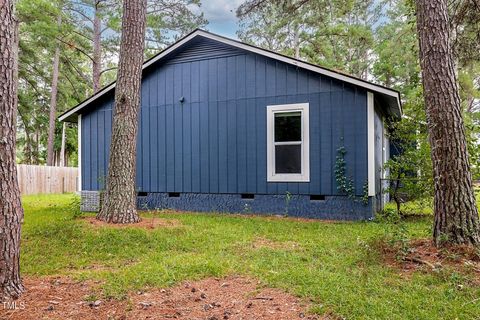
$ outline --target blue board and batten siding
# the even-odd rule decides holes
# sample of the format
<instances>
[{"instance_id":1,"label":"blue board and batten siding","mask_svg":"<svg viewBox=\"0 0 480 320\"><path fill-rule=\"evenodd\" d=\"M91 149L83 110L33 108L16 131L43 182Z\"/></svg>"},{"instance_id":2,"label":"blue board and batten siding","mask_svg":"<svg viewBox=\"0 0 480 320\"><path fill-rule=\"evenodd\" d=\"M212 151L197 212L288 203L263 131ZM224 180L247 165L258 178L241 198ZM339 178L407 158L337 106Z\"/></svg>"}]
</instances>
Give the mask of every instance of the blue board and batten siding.
<instances>
[{"instance_id":1,"label":"blue board and batten siding","mask_svg":"<svg viewBox=\"0 0 480 320\"><path fill-rule=\"evenodd\" d=\"M141 103L141 116L137 146L137 187L139 191L151 193L175 192L201 194L237 194L246 193L268 195L284 195L288 192L294 195L317 195L334 196L338 195L334 172L337 150L341 145L345 145L348 176L354 180L355 194L362 196L367 177L367 93L365 89L275 60L218 43L212 40L202 39L190 44L187 48L168 59L160 61L143 73ZM266 105L301 103L310 103L310 183L267 183ZM82 115L82 190L103 190L107 168L112 122L113 92L95 101Z\"/></svg>"}]
</instances>

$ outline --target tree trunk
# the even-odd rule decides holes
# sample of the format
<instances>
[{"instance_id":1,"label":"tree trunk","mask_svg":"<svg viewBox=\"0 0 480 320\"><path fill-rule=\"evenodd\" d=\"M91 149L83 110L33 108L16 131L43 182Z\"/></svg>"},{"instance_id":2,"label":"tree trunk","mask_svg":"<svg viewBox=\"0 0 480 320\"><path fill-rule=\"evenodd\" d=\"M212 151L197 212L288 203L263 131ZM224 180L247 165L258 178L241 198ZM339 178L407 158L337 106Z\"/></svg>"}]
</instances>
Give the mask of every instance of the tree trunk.
<instances>
[{"instance_id":1,"label":"tree trunk","mask_svg":"<svg viewBox=\"0 0 480 320\"><path fill-rule=\"evenodd\" d=\"M35 125L34 142L35 142L34 147L34 153L33 164L36 165L40 164L40 151L41 147L40 140L40 129L38 123L36 124ZM35 117L37 116L36 114Z\"/></svg>"},{"instance_id":2,"label":"tree trunk","mask_svg":"<svg viewBox=\"0 0 480 320\"><path fill-rule=\"evenodd\" d=\"M106 189L102 208L97 218L104 221L116 223L134 223L140 221L136 208L136 190L135 186L136 168L136 141L138 126L140 103L140 92L145 35L146 13L146 0L124 1L123 7L122 30L119 64L119 68L115 92L115 106L110 149L110 155Z\"/></svg>"},{"instance_id":3,"label":"tree trunk","mask_svg":"<svg viewBox=\"0 0 480 320\"><path fill-rule=\"evenodd\" d=\"M54 160L53 158L54 154L55 125L56 119L56 112L57 100L58 86L59 66L59 62L60 50L58 45L56 45L53 62L52 80L51 89L51 94L49 116L49 127L47 143L47 165L52 167ZM59 26L61 23L61 15L59 15L57 22Z\"/></svg>"},{"instance_id":4,"label":"tree trunk","mask_svg":"<svg viewBox=\"0 0 480 320\"><path fill-rule=\"evenodd\" d=\"M95 1L94 5L94 9L93 34L93 57L92 72L93 92L94 94L98 92L100 88L101 64L101 27L100 10L99 5L100 7L100 1Z\"/></svg>"},{"instance_id":5,"label":"tree trunk","mask_svg":"<svg viewBox=\"0 0 480 320\"><path fill-rule=\"evenodd\" d=\"M294 35L294 45L295 55L295 59L300 59L300 47L299 32L300 34L299 27L297 26L295 26Z\"/></svg>"},{"instance_id":6,"label":"tree trunk","mask_svg":"<svg viewBox=\"0 0 480 320\"><path fill-rule=\"evenodd\" d=\"M461 110L457 79L456 78L449 32L447 0L416 0L417 26L420 48L420 61L422 72L425 104L429 133L434 174L434 210L435 214L433 236L437 245L441 245L446 243L480 245L480 239L479 218L474 196L463 120Z\"/></svg>"},{"instance_id":7,"label":"tree trunk","mask_svg":"<svg viewBox=\"0 0 480 320\"><path fill-rule=\"evenodd\" d=\"M27 164L32 164L32 149L30 135L25 127L25 135L24 154L25 157L24 162Z\"/></svg>"},{"instance_id":8,"label":"tree trunk","mask_svg":"<svg viewBox=\"0 0 480 320\"><path fill-rule=\"evenodd\" d=\"M21 224L23 220L23 210L21 205L19 188L17 179L16 162L16 123L17 101L17 78L18 28L17 21L14 15L14 0L2 0L0 4L0 257L0 300L11 298L16 298L24 291L20 276L20 242Z\"/></svg>"}]
</instances>

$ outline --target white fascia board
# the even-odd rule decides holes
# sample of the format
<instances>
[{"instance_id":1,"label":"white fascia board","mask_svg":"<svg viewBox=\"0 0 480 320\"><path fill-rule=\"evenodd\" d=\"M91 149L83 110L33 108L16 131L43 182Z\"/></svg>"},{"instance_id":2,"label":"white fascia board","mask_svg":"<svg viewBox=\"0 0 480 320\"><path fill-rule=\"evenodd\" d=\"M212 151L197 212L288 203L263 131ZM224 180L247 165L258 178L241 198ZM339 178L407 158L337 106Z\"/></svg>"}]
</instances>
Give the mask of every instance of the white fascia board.
<instances>
[{"instance_id":1,"label":"white fascia board","mask_svg":"<svg viewBox=\"0 0 480 320\"><path fill-rule=\"evenodd\" d=\"M302 68L330 77L365 88L369 90L387 95L395 98L399 107L401 112L401 106L398 92L384 87L345 75L303 62L266 50L217 35L201 30L197 30L166 49L158 55L147 61L143 65L142 70L153 64L181 46L188 42L197 36L201 36L244 50L248 51ZM102 90L98 94L94 95L67 113L59 117L59 121L63 121L67 118L81 109L88 104L111 90L115 87L115 83L113 83L106 88Z\"/></svg>"},{"instance_id":2,"label":"white fascia board","mask_svg":"<svg viewBox=\"0 0 480 320\"><path fill-rule=\"evenodd\" d=\"M78 150L78 191L82 191L82 151L81 153L82 147L82 138L81 140L82 132L82 117L81 113L78 117L77 129L78 141L78 146L77 144Z\"/></svg>"},{"instance_id":3,"label":"white fascia board","mask_svg":"<svg viewBox=\"0 0 480 320\"><path fill-rule=\"evenodd\" d=\"M66 113L58 118L58 121L62 122L63 121L87 105L91 102L104 95L104 94L108 92L115 87L115 83L112 83L112 84L105 88L99 93L90 97L90 98L86 100L75 108Z\"/></svg>"}]
</instances>

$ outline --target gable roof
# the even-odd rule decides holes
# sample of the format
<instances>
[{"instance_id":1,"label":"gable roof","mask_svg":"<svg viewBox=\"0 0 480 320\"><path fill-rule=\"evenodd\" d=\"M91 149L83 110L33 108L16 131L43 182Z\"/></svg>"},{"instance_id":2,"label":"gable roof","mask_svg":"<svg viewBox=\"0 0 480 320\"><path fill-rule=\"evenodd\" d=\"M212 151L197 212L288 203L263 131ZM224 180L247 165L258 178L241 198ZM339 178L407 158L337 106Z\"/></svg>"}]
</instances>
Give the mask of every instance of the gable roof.
<instances>
[{"instance_id":1,"label":"gable roof","mask_svg":"<svg viewBox=\"0 0 480 320\"><path fill-rule=\"evenodd\" d=\"M398 117L402 116L402 110L400 98L400 93L396 90L380 85L349 75L296 59L242 42L211 33L200 29L196 29L159 53L143 63L142 70L145 70L157 62L173 53L195 38L202 37L216 41L243 50L251 52L308 70L364 88L378 95L380 99L386 103L392 114ZM81 110L92 102L111 91L116 87L114 81L96 93L74 107L66 111L58 117L59 121L77 122L75 115L79 114Z\"/></svg>"}]
</instances>

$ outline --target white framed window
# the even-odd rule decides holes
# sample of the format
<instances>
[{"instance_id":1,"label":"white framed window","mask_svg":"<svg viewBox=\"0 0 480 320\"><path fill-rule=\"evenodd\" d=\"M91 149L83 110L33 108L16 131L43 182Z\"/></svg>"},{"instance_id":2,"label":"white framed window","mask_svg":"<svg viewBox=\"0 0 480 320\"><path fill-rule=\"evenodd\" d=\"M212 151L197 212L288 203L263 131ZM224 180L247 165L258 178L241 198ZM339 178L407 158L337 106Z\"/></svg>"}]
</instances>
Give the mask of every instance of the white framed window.
<instances>
[{"instance_id":1,"label":"white framed window","mask_svg":"<svg viewBox=\"0 0 480 320\"><path fill-rule=\"evenodd\" d=\"M310 182L309 161L309 103L298 103L297 104L271 105L267 106L267 182Z\"/></svg>"}]
</instances>

